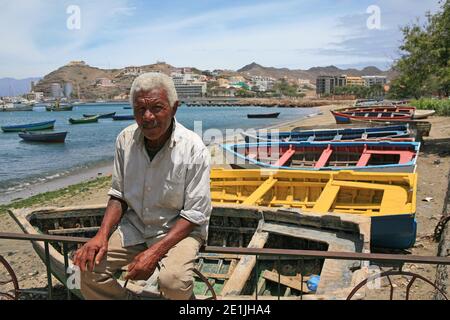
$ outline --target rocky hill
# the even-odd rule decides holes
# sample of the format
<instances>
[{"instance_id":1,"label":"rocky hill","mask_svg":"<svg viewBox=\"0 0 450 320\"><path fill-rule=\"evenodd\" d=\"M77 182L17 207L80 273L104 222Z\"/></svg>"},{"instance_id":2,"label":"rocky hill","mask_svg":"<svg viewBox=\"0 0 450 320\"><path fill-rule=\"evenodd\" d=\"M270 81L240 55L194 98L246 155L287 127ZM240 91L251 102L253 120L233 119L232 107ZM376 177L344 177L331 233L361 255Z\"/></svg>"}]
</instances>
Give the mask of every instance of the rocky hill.
<instances>
[{"instance_id":1,"label":"rocky hill","mask_svg":"<svg viewBox=\"0 0 450 320\"><path fill-rule=\"evenodd\" d=\"M112 99L117 96L129 92L132 82L136 76L137 72L145 72L158 71L169 75L177 68L163 62L159 62L155 64L117 69L102 69L90 66L83 63L70 63L48 74L39 81L34 87L34 91L43 91L47 97L51 95L51 83L58 83L62 86L67 82L72 83L73 87L72 97L91 100L100 99ZM305 70L291 70L287 68L264 67L254 62L236 71L229 70L220 72L222 77L241 75L248 79L252 76L268 76L277 79L285 77L292 79L307 79L314 83L317 76L322 75L339 75L346 74L350 76L375 75L386 75L390 80L393 75L392 71L382 71L375 67L367 67L361 70L353 69L340 69L334 66L320 67L316 67ZM202 70L191 68L195 73L201 73ZM99 82L99 78L104 80Z\"/></svg>"},{"instance_id":2,"label":"rocky hill","mask_svg":"<svg viewBox=\"0 0 450 320\"><path fill-rule=\"evenodd\" d=\"M111 99L115 96L128 92L135 77L135 73L129 68L137 68L144 72L158 71L169 75L175 68L173 66L163 63L156 63L158 64L147 65L136 67L131 67L119 69L102 69L90 66L86 64L82 65L74 65L68 64L48 74L44 77L35 85L34 90L44 92L46 96L50 96L52 83L60 83L61 87L65 82L70 82L73 86L73 90L72 94L73 98L77 98L94 100L99 98L104 99ZM108 79L112 82L106 85L100 85L98 79Z\"/></svg>"},{"instance_id":3,"label":"rocky hill","mask_svg":"<svg viewBox=\"0 0 450 320\"><path fill-rule=\"evenodd\" d=\"M366 67L361 70L355 69L341 69L334 66L318 67L314 67L307 70L296 69L298 70L292 70L285 68L264 67L254 62L236 71L242 74L249 76L269 76L277 79L282 77L307 79L314 82L318 75L340 75L345 74L349 76L379 75L385 75L390 80L395 74L391 71L383 71L373 66Z\"/></svg>"}]
</instances>

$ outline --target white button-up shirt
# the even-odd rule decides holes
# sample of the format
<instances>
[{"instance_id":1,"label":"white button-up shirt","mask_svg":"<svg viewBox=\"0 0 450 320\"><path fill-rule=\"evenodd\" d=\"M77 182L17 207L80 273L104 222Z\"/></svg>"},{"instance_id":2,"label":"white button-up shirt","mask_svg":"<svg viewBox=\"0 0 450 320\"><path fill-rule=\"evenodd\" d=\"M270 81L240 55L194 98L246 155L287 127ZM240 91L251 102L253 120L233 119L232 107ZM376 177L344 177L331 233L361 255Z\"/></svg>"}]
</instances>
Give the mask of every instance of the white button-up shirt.
<instances>
[{"instance_id":1,"label":"white button-up shirt","mask_svg":"<svg viewBox=\"0 0 450 320\"><path fill-rule=\"evenodd\" d=\"M143 133L136 124L127 127L118 135L116 143L112 186L108 194L126 201L129 208L124 214L119 225L119 232L121 233L124 247L144 243L150 245L166 235L181 216L196 225L191 235L206 240L210 215L212 210L210 192L210 154L200 137L180 124L174 119L172 135L151 162L146 150Z\"/></svg>"}]
</instances>

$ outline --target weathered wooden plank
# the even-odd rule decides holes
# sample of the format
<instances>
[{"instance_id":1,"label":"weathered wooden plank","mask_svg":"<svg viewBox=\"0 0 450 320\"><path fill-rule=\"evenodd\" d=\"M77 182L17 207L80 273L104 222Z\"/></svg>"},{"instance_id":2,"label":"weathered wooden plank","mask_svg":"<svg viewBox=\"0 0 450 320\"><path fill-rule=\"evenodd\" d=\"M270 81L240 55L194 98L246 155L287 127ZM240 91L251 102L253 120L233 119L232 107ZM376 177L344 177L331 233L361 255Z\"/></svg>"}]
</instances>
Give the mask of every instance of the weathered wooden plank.
<instances>
[{"instance_id":1,"label":"weathered wooden plank","mask_svg":"<svg viewBox=\"0 0 450 320\"><path fill-rule=\"evenodd\" d=\"M266 270L262 273L262 277L268 280L273 282L278 283L278 282L280 278L280 284L291 288L304 293L308 293L311 292L307 287L307 285L301 282L301 278L298 276L293 277L289 276L280 275L276 272ZM307 281L307 277L303 277L303 281Z\"/></svg>"},{"instance_id":2,"label":"weathered wooden plank","mask_svg":"<svg viewBox=\"0 0 450 320\"><path fill-rule=\"evenodd\" d=\"M255 266L256 262L256 257L252 256L244 255L239 261L233 271L233 273L226 284L224 286L222 290L222 296L231 295L237 295L241 294L247 280L250 276ZM269 234L266 232L256 232L249 243L248 248L263 248L268 238Z\"/></svg>"}]
</instances>

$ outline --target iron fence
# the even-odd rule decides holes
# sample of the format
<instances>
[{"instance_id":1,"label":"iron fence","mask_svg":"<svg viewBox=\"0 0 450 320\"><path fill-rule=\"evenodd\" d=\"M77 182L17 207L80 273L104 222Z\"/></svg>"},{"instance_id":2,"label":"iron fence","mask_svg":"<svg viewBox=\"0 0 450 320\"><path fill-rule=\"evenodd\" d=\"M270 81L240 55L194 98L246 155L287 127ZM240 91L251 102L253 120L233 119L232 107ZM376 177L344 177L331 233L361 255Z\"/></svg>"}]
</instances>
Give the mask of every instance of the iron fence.
<instances>
[{"instance_id":1,"label":"iron fence","mask_svg":"<svg viewBox=\"0 0 450 320\"><path fill-rule=\"evenodd\" d=\"M280 249L258 248L219 247L214 246L206 246L201 248L200 253L207 254L217 254L243 256L253 256L256 258L255 263L255 290L254 298L258 300L258 284L259 264L261 259L269 258L277 260L276 267L278 278L278 285L277 298L281 299L280 290L282 274L279 270L281 263L281 259L293 258L294 259L299 259L303 262L306 259L317 259L321 260L325 259L346 260L387 264L399 269L381 272L377 277L386 277L390 284L390 298L393 299L393 293L394 287L390 278L392 276L407 276L412 278L407 287L406 299L409 299L410 291L413 283L418 279L422 280L429 284L447 300L446 294L431 281L416 273L402 270L403 264L408 263L438 265L450 266L450 258L446 257L442 257L372 253L338 252L312 250ZM0 239L44 242L44 261L46 268L47 286L47 290L46 294L48 299L53 299L52 268L50 256L50 242L58 242L62 243L62 252L64 259L64 266L66 272L69 266L69 258L68 243L82 245L90 239L88 238L47 235L36 235L13 233L0 233ZM19 288L19 283L13 270L5 258L0 255L0 266L2 263L11 279L7 281L0 282L0 286L9 283L13 283L13 294L5 293L0 292L0 296L9 299L18 299L20 293L25 291ZM194 270L195 275L203 281L206 285L211 294L210 299L216 299L217 296L213 287L208 278L198 270ZM350 299L373 278L373 276L363 280L353 288L347 298ZM72 296L70 289L66 287L66 298L70 300ZM301 273L301 284L303 289L303 276ZM300 299L304 298L302 289Z\"/></svg>"}]
</instances>

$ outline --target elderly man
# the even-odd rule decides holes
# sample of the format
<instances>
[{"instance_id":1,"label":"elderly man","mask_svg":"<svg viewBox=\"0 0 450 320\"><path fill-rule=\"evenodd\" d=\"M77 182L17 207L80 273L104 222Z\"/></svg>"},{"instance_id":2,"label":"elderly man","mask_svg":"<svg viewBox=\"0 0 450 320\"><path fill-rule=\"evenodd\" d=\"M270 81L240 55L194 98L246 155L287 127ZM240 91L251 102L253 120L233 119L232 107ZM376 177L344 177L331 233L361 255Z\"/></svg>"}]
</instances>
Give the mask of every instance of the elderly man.
<instances>
[{"instance_id":1,"label":"elderly man","mask_svg":"<svg viewBox=\"0 0 450 320\"><path fill-rule=\"evenodd\" d=\"M200 247L206 238L211 208L209 185L210 155L200 137L177 122L174 117L179 103L173 82L168 76L158 73L146 73L136 78L131 87L130 98L137 124L132 125L124 129L117 138L116 145L112 186L108 194L110 197L100 229L93 238L75 253L74 264L81 268L81 292L86 299L131 299L133 295L116 281L114 275L127 266L126 280L146 280L159 268L158 285L163 297L170 299L190 299L193 294L193 279L192 270Z\"/></svg>"}]
</instances>

